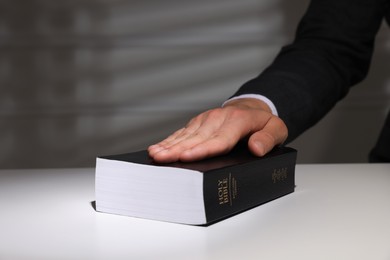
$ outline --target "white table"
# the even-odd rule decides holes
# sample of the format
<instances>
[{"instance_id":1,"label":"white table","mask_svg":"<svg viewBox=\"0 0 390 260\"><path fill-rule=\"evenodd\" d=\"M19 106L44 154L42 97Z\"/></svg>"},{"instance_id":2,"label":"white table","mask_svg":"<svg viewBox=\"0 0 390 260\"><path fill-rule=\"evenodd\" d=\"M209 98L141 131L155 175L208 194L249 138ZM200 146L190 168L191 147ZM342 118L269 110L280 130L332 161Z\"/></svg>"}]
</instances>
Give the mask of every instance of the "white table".
<instances>
[{"instance_id":1,"label":"white table","mask_svg":"<svg viewBox=\"0 0 390 260\"><path fill-rule=\"evenodd\" d=\"M178 259L182 260L191 259L238 259L247 260L274 259L379 260L390 260L390 164L340 164L336 165L298 165L296 169L296 192L208 227L189 226L100 213L96 213L90 204L94 199L94 169L17 170L0 170L0 260L37 259Z\"/></svg>"}]
</instances>

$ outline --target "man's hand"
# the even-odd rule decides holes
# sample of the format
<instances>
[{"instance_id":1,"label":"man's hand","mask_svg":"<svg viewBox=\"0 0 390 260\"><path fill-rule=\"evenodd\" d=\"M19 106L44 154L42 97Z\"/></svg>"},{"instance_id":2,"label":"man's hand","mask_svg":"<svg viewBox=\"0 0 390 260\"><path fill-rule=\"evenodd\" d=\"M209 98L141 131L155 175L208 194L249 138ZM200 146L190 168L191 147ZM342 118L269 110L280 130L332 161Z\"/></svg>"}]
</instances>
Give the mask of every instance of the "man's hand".
<instances>
[{"instance_id":1,"label":"man's hand","mask_svg":"<svg viewBox=\"0 0 390 260\"><path fill-rule=\"evenodd\" d=\"M180 129L162 141L148 148L149 154L155 161L163 163L178 161L195 161L229 152L237 143L242 138L249 137L248 142L249 148L254 155L263 156L275 146L282 143L286 140L288 133L287 127L281 119L273 115L267 105L263 102L259 100L250 98L243 98L230 101L222 108L218 108L206 111L193 118L184 128Z\"/></svg>"}]
</instances>

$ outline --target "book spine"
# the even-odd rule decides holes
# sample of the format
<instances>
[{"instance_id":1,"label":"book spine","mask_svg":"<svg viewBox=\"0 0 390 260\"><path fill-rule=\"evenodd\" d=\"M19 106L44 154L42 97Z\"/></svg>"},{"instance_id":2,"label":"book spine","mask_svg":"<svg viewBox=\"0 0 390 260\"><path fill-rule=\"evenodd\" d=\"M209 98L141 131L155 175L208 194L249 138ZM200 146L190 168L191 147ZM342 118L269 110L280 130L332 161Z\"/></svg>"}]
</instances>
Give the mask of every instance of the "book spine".
<instances>
[{"instance_id":1,"label":"book spine","mask_svg":"<svg viewBox=\"0 0 390 260\"><path fill-rule=\"evenodd\" d=\"M211 223L228 217L293 192L295 187L295 175L296 153L295 151L262 160L258 160L243 164L211 171L204 173L204 185L203 190L205 207L207 222Z\"/></svg>"}]
</instances>

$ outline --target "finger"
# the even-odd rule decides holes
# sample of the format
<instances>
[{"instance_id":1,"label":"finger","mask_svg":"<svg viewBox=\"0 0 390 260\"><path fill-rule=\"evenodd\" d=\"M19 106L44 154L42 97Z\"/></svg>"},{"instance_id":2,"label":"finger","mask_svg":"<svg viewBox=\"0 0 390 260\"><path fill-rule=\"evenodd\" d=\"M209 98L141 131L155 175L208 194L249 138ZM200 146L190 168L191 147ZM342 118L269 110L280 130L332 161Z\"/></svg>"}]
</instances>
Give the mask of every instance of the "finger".
<instances>
[{"instance_id":1,"label":"finger","mask_svg":"<svg viewBox=\"0 0 390 260\"><path fill-rule=\"evenodd\" d=\"M175 139L182 134L183 131L185 131L185 128L181 128L163 140L155 144L149 146L148 149L149 155L153 157L154 154L162 150L166 149L168 145L171 141Z\"/></svg>"},{"instance_id":2,"label":"finger","mask_svg":"<svg viewBox=\"0 0 390 260\"><path fill-rule=\"evenodd\" d=\"M282 144L286 140L288 135L288 131L286 126L282 120L276 117L272 117L266 124L263 129L252 134L249 139L248 144L249 148L253 154L259 156L263 156L270 151L277 145Z\"/></svg>"},{"instance_id":3,"label":"finger","mask_svg":"<svg viewBox=\"0 0 390 260\"><path fill-rule=\"evenodd\" d=\"M202 114L190 120L186 126L186 127L180 129L175 132L163 140L156 144L151 147L151 150L155 150L156 151L166 149L187 138L197 131L202 125L202 118L205 116Z\"/></svg>"},{"instance_id":4,"label":"finger","mask_svg":"<svg viewBox=\"0 0 390 260\"><path fill-rule=\"evenodd\" d=\"M179 160L182 153L203 142L215 135L216 132L220 129L223 124L224 120L223 121L224 116L221 116L221 110L219 109L208 111L198 116L191 120L186 128L180 132L169 137L165 140L159 143L158 149L153 147L151 155L155 160L162 162L166 162L170 161Z\"/></svg>"},{"instance_id":5,"label":"finger","mask_svg":"<svg viewBox=\"0 0 390 260\"><path fill-rule=\"evenodd\" d=\"M182 152L179 157L179 161L195 161L227 153L232 149L238 140L233 139L223 135L217 135L208 139L201 143L195 145L189 149Z\"/></svg>"},{"instance_id":6,"label":"finger","mask_svg":"<svg viewBox=\"0 0 390 260\"><path fill-rule=\"evenodd\" d=\"M236 144L242 137L242 131L238 128L233 128L238 124L232 124L228 121L225 121L220 127L219 129L212 131L212 134L207 135L207 138L205 138L201 141L199 140L193 144L193 146L183 151L179 157L180 161L193 161L211 157L229 152Z\"/></svg>"},{"instance_id":7,"label":"finger","mask_svg":"<svg viewBox=\"0 0 390 260\"><path fill-rule=\"evenodd\" d=\"M153 154L153 158L157 161L166 163L175 161L180 160L182 154L191 149L195 146L201 143L202 143L210 137L205 135L198 132L197 132L193 134L180 141L176 142L170 146L157 152Z\"/></svg>"}]
</instances>

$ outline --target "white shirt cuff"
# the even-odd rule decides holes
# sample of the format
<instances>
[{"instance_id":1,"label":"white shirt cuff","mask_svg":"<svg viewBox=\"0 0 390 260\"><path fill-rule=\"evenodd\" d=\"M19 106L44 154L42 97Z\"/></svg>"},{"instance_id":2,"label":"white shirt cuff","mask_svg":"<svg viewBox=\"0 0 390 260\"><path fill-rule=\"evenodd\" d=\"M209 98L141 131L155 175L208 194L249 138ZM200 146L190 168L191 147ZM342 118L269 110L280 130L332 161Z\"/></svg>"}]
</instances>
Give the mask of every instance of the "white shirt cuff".
<instances>
[{"instance_id":1,"label":"white shirt cuff","mask_svg":"<svg viewBox=\"0 0 390 260\"><path fill-rule=\"evenodd\" d=\"M252 98L260 100L267 104L271 110L273 115L278 116L278 113L276 108L272 101L266 97L262 95L258 94L244 94L232 98L225 101L222 105L223 106L228 102L233 100L245 98Z\"/></svg>"}]
</instances>

